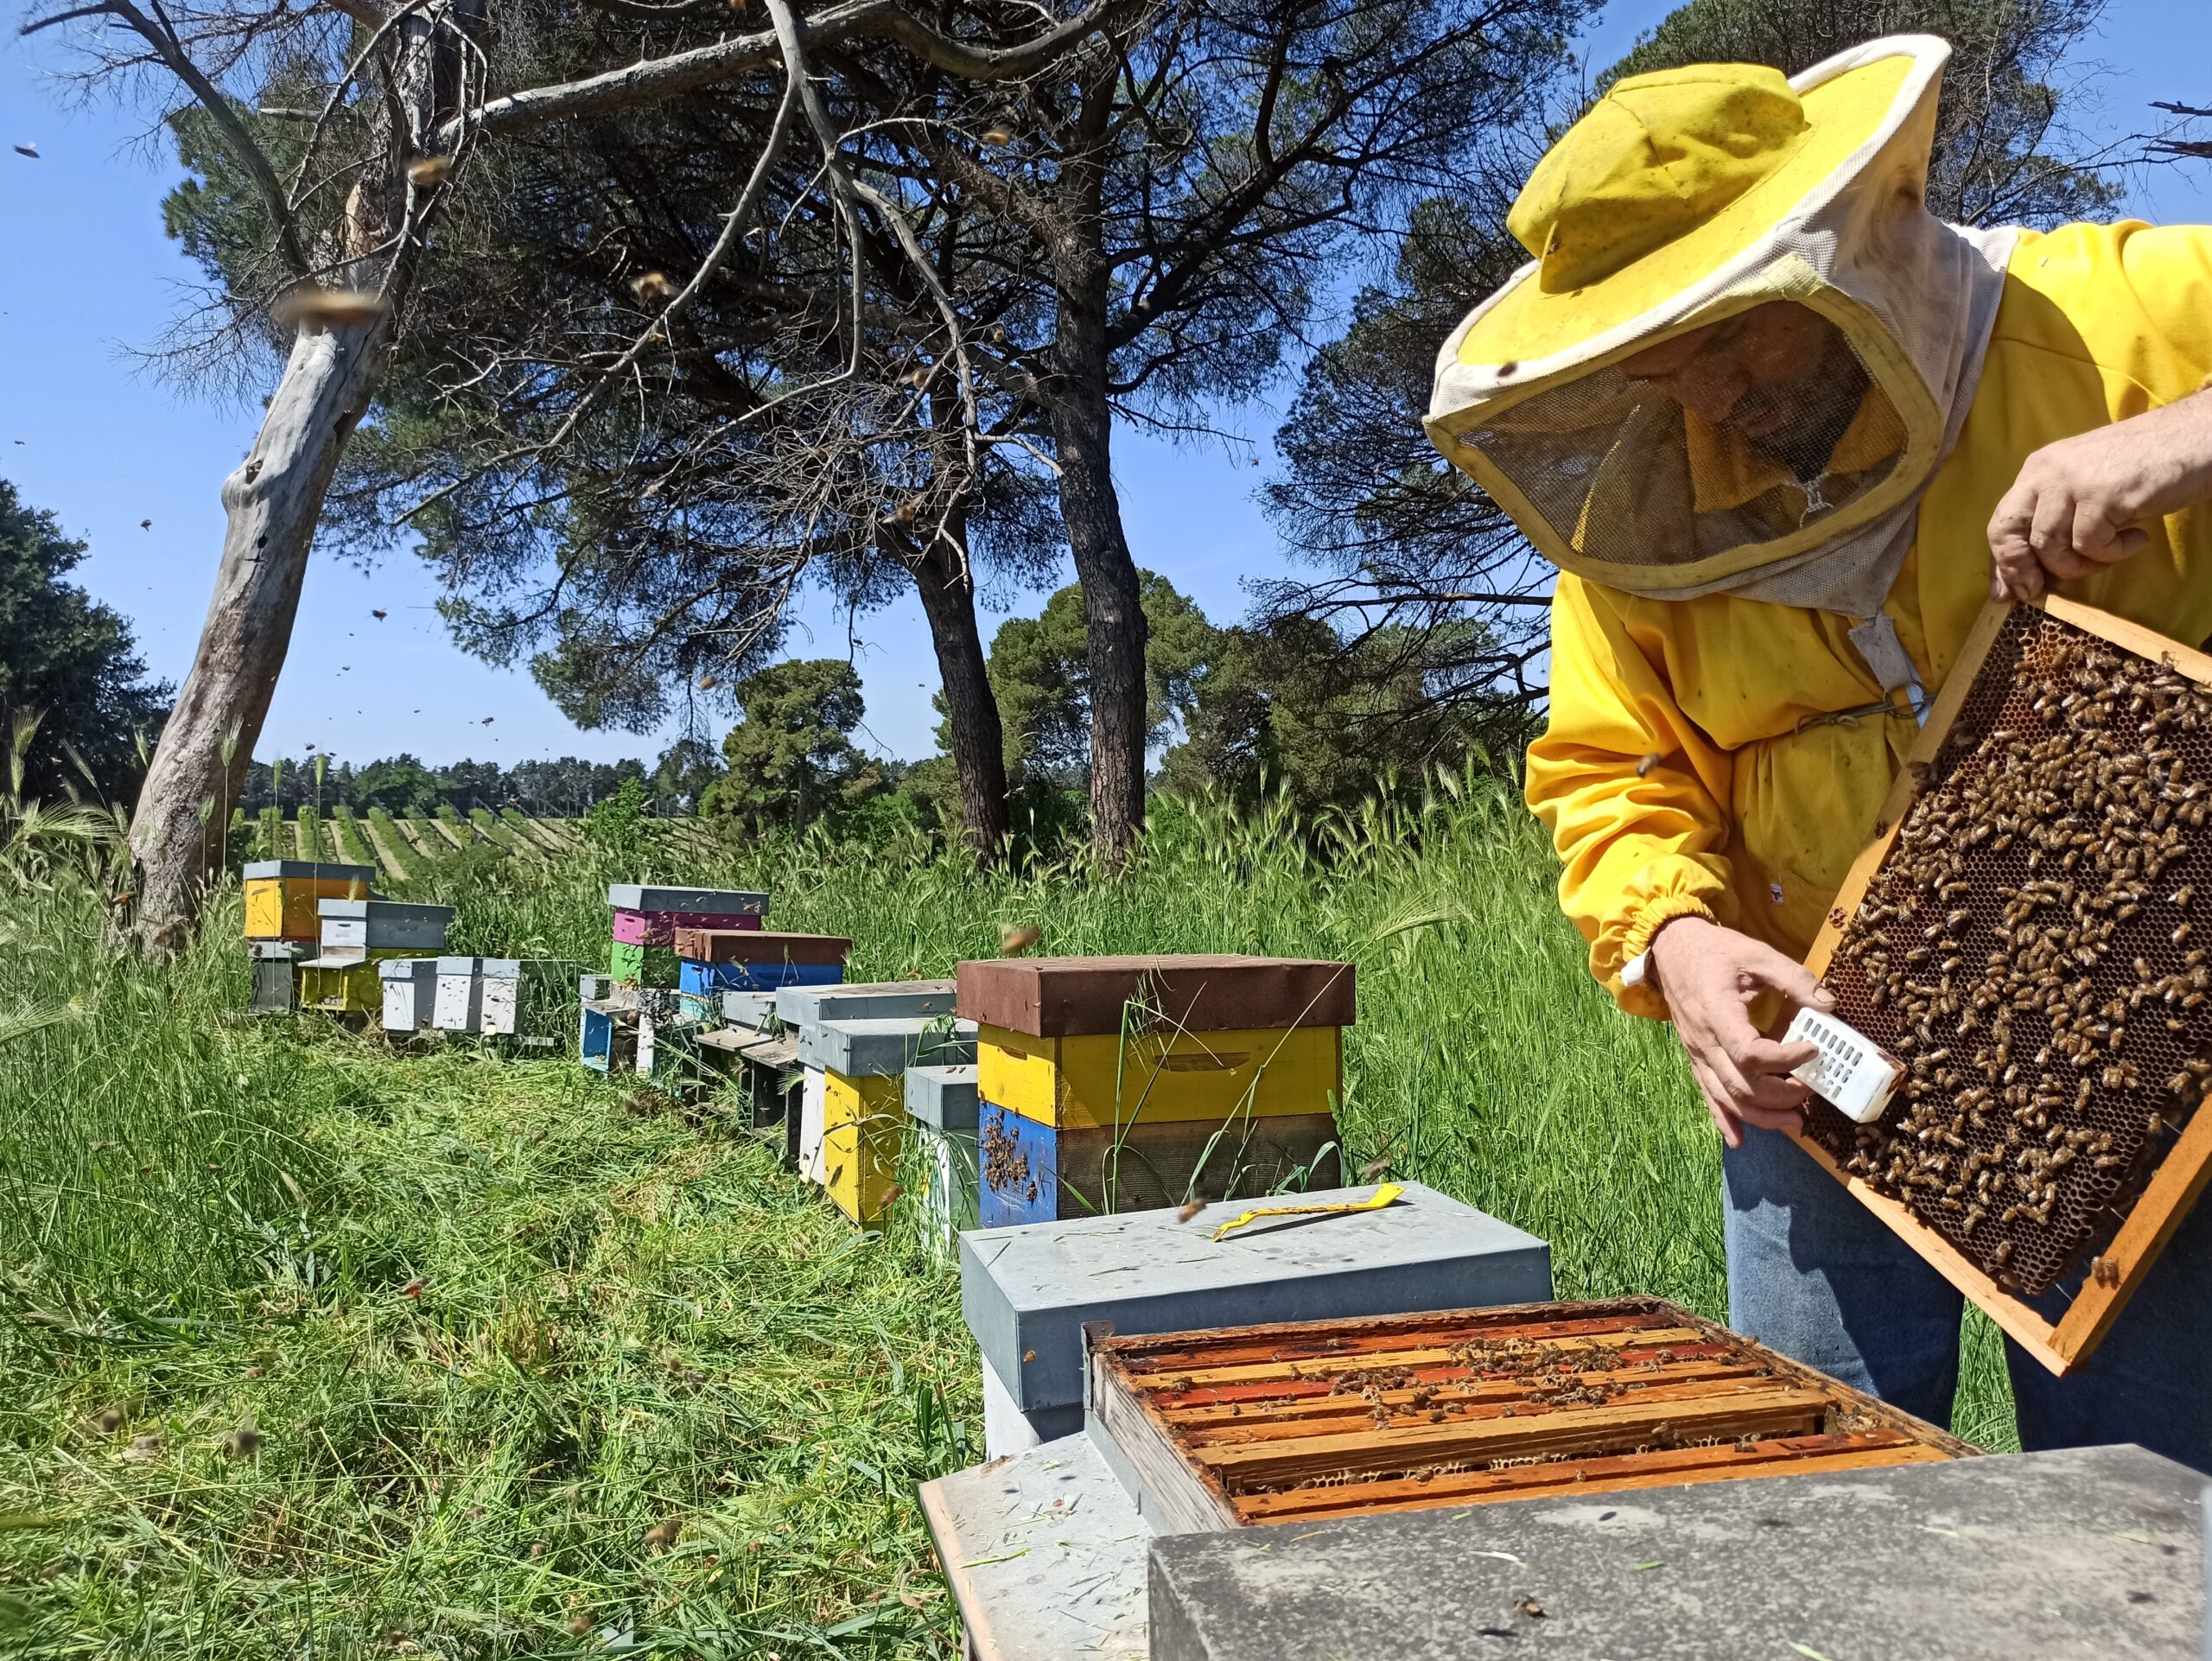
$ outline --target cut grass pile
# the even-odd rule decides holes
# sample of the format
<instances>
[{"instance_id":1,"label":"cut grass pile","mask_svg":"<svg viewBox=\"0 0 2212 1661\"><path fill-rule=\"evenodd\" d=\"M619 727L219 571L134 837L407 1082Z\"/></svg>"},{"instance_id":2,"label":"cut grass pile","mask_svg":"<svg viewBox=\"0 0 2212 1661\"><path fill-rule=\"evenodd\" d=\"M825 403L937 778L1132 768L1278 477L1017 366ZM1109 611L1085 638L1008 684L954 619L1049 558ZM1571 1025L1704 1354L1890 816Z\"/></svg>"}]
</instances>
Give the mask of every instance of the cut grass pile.
<instances>
[{"instance_id":1,"label":"cut grass pile","mask_svg":"<svg viewBox=\"0 0 2212 1661\"><path fill-rule=\"evenodd\" d=\"M978 1458L978 1390L952 1273L921 1251L909 1217L862 1237L712 1111L690 1117L563 1060L506 1064L463 1047L403 1058L318 1021L249 1021L234 895L215 909L194 952L162 969L105 959L88 898L8 890L0 902L0 1651L58 1656L543 1655L950 1656L954 1627L912 1503L917 1480ZM1231 950L1351 958L1361 972L1342 1121L1350 1168L1377 1160L1550 1238L1561 1296L1650 1291L1724 1315L1716 1143L1667 1031L1620 1016L1586 977L1581 943L1555 912L1551 863L1523 815L1488 781L1464 780L1416 809L1378 805L1309 837L1282 817L1164 805L1136 868L1109 882L1070 868L985 878L922 847L730 846L719 861L597 846L556 861L450 862L408 893L458 905L454 950L602 960L607 880L690 879L766 888L779 925L852 934L855 979L938 973L995 948L1001 923L1036 922L1050 952ZM2001 1445L2010 1425L1995 1346L1976 1328L1959 1426Z\"/></svg>"}]
</instances>

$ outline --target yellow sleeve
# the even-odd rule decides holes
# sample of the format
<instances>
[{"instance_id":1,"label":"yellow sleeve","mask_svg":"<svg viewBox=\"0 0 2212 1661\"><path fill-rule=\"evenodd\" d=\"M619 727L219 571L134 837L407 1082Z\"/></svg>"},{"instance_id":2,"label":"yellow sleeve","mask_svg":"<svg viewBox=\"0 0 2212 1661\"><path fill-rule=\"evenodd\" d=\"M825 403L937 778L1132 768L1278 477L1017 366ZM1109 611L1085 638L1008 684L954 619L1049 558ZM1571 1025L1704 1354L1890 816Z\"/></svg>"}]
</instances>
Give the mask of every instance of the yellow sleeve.
<instances>
[{"instance_id":1,"label":"yellow sleeve","mask_svg":"<svg viewBox=\"0 0 2212 1661\"><path fill-rule=\"evenodd\" d=\"M1733 914L1727 813L1731 761L1683 716L1657 663L1663 659L1663 640L1639 640L1610 591L1562 573L1553 602L1550 709L1547 730L1529 748L1525 783L1528 803L1549 830L1564 868L1559 886L1562 907L1591 945L1591 971L1627 1012L1665 1019L1667 1006L1650 984L1624 988L1619 972L1666 920L1692 913L1728 921ZM1639 777L1638 764L1648 754L1658 758Z\"/></svg>"}]
</instances>

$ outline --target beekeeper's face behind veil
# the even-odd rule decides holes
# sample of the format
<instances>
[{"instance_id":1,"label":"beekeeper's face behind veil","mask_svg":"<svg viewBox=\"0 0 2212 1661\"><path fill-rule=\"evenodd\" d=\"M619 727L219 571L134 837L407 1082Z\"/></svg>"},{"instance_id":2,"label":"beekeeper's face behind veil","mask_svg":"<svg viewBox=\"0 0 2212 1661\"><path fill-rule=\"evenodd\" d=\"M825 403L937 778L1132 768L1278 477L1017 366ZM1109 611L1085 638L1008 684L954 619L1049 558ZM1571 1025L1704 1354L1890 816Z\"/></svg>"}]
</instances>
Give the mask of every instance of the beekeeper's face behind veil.
<instances>
[{"instance_id":1,"label":"beekeeper's face behind veil","mask_svg":"<svg viewBox=\"0 0 2212 1661\"><path fill-rule=\"evenodd\" d=\"M1963 232L1935 220L1923 198L1944 43L1912 35L1869 43L1795 78L1751 65L1703 66L1622 80L1545 156L1514 206L1508 226L1536 258L1465 320L1440 353L1428 432L1509 511L1540 551L1560 567L1617 588L1665 598L1717 592L1873 616L1910 544L1916 501L1964 418L1995 311L2012 234Z\"/></svg>"}]
</instances>

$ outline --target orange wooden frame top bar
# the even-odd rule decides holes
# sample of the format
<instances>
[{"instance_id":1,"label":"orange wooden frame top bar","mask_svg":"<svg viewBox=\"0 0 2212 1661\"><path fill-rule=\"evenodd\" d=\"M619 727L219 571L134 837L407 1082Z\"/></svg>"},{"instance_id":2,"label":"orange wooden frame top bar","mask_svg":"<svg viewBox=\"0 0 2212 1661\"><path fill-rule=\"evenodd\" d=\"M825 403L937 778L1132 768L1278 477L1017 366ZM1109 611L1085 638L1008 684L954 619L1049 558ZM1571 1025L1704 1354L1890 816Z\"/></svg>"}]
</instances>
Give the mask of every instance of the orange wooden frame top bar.
<instances>
[{"instance_id":1,"label":"orange wooden frame top bar","mask_svg":"<svg viewBox=\"0 0 2212 1661\"><path fill-rule=\"evenodd\" d=\"M2102 1340L2212 1177L2212 1105L2194 1112L2103 1255L2119 1270L2116 1284L2086 1282L2056 1322L2005 1289L1900 1201L1881 1194L1840 1167L1824 1148L1801 1135L1798 1144L2048 1370L2063 1377L2082 1365ZM1933 764L2015 605L1992 601L1976 620L1916 742L1881 808L1873 838L1853 863L1805 964L1815 976L1825 974L1847 925L1885 861L1919 790L1913 764ZM2055 595L2031 602L2048 614L2153 665L2162 664L2212 690L2212 657L2118 617Z\"/></svg>"}]
</instances>

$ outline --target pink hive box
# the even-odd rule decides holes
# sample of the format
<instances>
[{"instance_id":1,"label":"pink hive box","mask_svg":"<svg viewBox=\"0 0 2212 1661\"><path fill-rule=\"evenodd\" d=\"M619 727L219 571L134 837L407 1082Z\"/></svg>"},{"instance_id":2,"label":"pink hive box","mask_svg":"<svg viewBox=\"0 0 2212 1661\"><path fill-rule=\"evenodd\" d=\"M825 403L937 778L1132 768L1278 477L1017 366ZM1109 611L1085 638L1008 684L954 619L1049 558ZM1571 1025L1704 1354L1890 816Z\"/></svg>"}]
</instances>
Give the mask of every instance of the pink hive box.
<instances>
[{"instance_id":1,"label":"pink hive box","mask_svg":"<svg viewBox=\"0 0 2212 1661\"><path fill-rule=\"evenodd\" d=\"M765 920L758 914L709 913L677 911L642 912L617 908L613 913L613 939L616 943L652 946L672 946L675 930L683 927L760 930Z\"/></svg>"}]
</instances>

